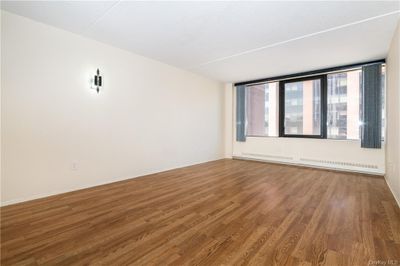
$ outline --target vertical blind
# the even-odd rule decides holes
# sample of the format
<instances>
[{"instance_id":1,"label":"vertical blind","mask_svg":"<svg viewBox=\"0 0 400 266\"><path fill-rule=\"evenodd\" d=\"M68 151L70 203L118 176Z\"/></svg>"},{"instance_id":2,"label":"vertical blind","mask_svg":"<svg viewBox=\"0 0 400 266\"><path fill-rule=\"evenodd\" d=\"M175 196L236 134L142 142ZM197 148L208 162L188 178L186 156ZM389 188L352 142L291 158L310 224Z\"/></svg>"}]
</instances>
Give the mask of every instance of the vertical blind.
<instances>
[{"instance_id":1,"label":"vertical blind","mask_svg":"<svg viewBox=\"0 0 400 266\"><path fill-rule=\"evenodd\" d=\"M382 75L382 64L373 64L371 65L367 65L362 67L362 101L363 121L363 125L361 133L361 147L366 148L381 148L381 141L382 105L382 83L381 79Z\"/></svg>"},{"instance_id":2,"label":"vertical blind","mask_svg":"<svg viewBox=\"0 0 400 266\"><path fill-rule=\"evenodd\" d=\"M242 142L246 141L245 126L246 119L245 114L245 85L241 85L236 87L236 139L238 142Z\"/></svg>"}]
</instances>

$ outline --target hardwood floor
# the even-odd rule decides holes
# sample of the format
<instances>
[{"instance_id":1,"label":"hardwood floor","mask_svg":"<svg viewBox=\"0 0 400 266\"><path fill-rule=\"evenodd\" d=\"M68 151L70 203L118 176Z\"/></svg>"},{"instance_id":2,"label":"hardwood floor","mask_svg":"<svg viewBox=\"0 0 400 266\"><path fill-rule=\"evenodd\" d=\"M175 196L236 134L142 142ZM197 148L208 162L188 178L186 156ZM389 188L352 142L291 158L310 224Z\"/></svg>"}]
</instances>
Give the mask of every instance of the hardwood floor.
<instances>
[{"instance_id":1,"label":"hardwood floor","mask_svg":"<svg viewBox=\"0 0 400 266\"><path fill-rule=\"evenodd\" d=\"M400 265L400 211L383 178L372 176L237 160L221 160L69 193L1 208L1 265L129 265L290 265L369 265L383 265L377 263L384 262L388 265Z\"/></svg>"}]
</instances>

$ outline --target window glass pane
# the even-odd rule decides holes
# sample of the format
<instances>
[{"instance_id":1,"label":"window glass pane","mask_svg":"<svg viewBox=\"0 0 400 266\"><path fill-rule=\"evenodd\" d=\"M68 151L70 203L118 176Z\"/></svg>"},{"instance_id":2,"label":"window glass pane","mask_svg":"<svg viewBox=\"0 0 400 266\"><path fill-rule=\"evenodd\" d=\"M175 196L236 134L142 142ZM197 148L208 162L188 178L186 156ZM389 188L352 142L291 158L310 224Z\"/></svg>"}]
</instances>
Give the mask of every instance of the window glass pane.
<instances>
[{"instance_id":1,"label":"window glass pane","mask_svg":"<svg viewBox=\"0 0 400 266\"><path fill-rule=\"evenodd\" d=\"M335 139L359 139L360 135L360 116L362 108L361 101L361 70L355 70L346 72L331 74L327 76L328 87L327 92L328 97L327 102L328 103L327 110L327 137Z\"/></svg>"},{"instance_id":2,"label":"window glass pane","mask_svg":"<svg viewBox=\"0 0 400 266\"><path fill-rule=\"evenodd\" d=\"M295 82L285 83L284 91L285 97L285 104L284 108L285 112L284 122L285 124L284 129L284 133L288 135L321 135L321 79L316 79L314 80L310 80Z\"/></svg>"},{"instance_id":3,"label":"window glass pane","mask_svg":"<svg viewBox=\"0 0 400 266\"><path fill-rule=\"evenodd\" d=\"M246 88L246 134L249 136L278 136L278 83L267 83L248 86Z\"/></svg>"}]
</instances>

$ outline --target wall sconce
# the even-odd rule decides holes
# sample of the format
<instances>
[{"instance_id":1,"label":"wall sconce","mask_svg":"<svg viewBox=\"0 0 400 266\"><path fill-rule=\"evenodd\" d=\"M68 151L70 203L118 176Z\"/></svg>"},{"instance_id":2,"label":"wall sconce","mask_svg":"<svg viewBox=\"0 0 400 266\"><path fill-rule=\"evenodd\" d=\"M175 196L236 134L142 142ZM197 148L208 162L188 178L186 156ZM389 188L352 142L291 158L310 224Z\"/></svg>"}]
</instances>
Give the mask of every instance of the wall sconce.
<instances>
[{"instance_id":1,"label":"wall sconce","mask_svg":"<svg viewBox=\"0 0 400 266\"><path fill-rule=\"evenodd\" d=\"M94 79L92 81L92 87L94 90L95 88L98 94L100 90L100 89L102 86L102 76L100 76L99 68L98 70L97 68L96 75L95 74Z\"/></svg>"}]
</instances>

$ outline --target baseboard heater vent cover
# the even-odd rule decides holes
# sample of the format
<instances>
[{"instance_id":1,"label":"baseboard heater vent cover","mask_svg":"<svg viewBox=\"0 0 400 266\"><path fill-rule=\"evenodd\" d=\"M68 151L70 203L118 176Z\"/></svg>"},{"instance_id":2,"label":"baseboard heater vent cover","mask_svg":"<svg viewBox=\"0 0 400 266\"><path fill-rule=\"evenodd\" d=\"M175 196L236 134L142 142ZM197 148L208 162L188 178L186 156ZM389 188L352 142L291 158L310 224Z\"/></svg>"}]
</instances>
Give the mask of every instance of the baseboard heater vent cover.
<instances>
[{"instance_id":1,"label":"baseboard heater vent cover","mask_svg":"<svg viewBox=\"0 0 400 266\"><path fill-rule=\"evenodd\" d=\"M242 152L242 155L245 156L250 156L266 158L271 159L280 159L289 160L293 160L293 157L280 156L276 155L261 154L255 153L250 153Z\"/></svg>"},{"instance_id":2,"label":"baseboard heater vent cover","mask_svg":"<svg viewBox=\"0 0 400 266\"><path fill-rule=\"evenodd\" d=\"M360 163L344 162L334 161L324 160L312 159L304 158L300 158L300 161L312 163L321 163L327 165L329 165L334 167L341 166L345 166L365 168L372 169L378 169L378 167L377 165L365 164Z\"/></svg>"}]
</instances>

